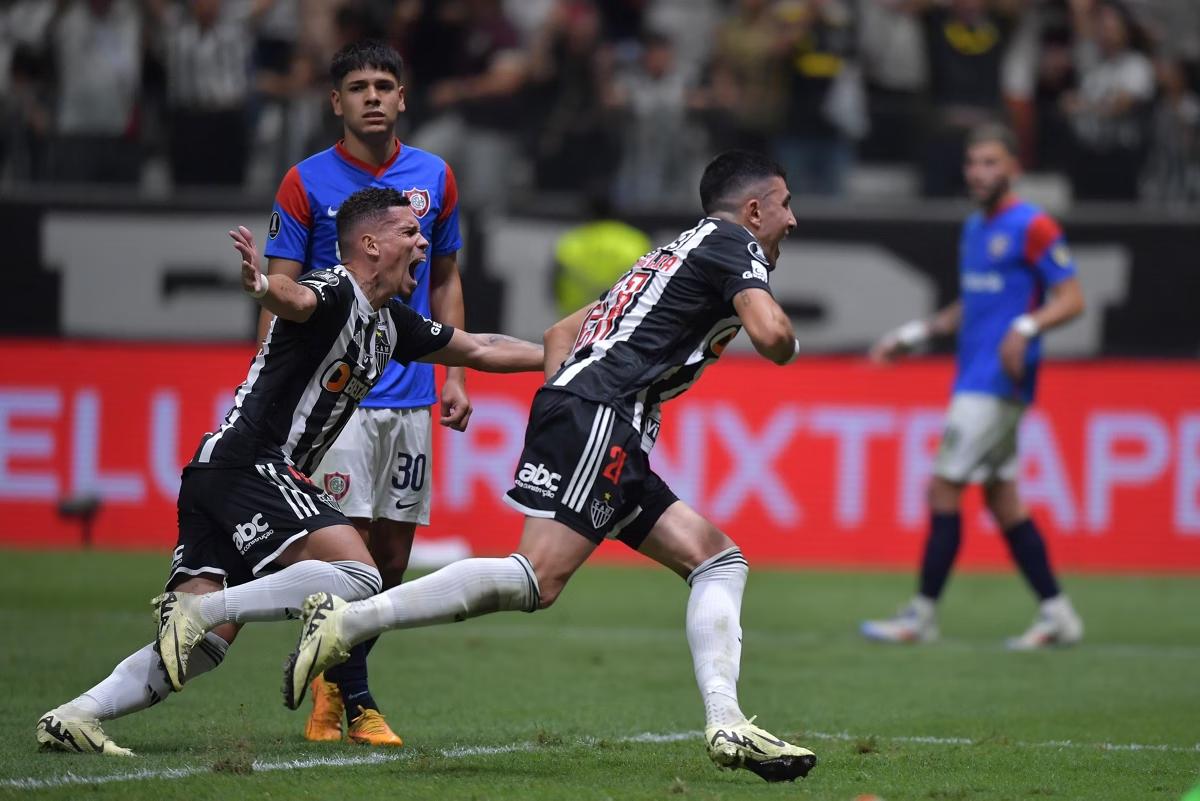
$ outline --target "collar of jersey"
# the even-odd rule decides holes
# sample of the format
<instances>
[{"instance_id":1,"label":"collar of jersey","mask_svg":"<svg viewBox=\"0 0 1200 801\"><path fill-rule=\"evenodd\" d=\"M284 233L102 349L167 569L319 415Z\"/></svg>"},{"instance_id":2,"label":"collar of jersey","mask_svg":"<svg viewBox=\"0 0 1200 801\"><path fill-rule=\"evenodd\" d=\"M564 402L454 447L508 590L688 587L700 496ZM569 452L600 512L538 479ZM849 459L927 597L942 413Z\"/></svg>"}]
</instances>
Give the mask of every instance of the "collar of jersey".
<instances>
[{"instance_id":1,"label":"collar of jersey","mask_svg":"<svg viewBox=\"0 0 1200 801\"><path fill-rule=\"evenodd\" d=\"M1008 199L991 214L984 213L984 219L989 223L997 219L1017 205L1021 202L1019 198L1012 194Z\"/></svg>"},{"instance_id":2,"label":"collar of jersey","mask_svg":"<svg viewBox=\"0 0 1200 801\"><path fill-rule=\"evenodd\" d=\"M376 167L361 160L352 155L344 146L344 139L338 141L334 148L335 153L344 161L351 166L372 176L378 178L387 172L400 156L403 146L397 136L394 140L396 148L392 156L380 166Z\"/></svg>"},{"instance_id":3,"label":"collar of jersey","mask_svg":"<svg viewBox=\"0 0 1200 801\"><path fill-rule=\"evenodd\" d=\"M361 312L369 316L375 315L378 311L372 307L367 297L358 284L353 274L343 265L338 265L335 269L346 277L354 290L358 307Z\"/></svg>"}]
</instances>

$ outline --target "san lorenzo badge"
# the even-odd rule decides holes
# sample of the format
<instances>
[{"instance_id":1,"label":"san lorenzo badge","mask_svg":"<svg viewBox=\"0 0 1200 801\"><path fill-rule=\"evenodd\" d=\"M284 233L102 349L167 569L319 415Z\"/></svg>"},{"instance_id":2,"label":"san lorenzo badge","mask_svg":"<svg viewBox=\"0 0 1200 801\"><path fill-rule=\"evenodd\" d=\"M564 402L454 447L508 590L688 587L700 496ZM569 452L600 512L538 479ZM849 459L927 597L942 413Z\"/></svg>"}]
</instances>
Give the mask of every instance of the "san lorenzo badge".
<instances>
[{"instance_id":1,"label":"san lorenzo badge","mask_svg":"<svg viewBox=\"0 0 1200 801\"><path fill-rule=\"evenodd\" d=\"M340 501L347 495L350 484L350 475L334 472L324 474L323 482L325 491L336 500Z\"/></svg>"},{"instance_id":2,"label":"san lorenzo badge","mask_svg":"<svg viewBox=\"0 0 1200 801\"><path fill-rule=\"evenodd\" d=\"M430 207L430 196L428 190L424 189L419 189L415 187L401 192L409 201L414 214L418 218L424 218Z\"/></svg>"}]
</instances>

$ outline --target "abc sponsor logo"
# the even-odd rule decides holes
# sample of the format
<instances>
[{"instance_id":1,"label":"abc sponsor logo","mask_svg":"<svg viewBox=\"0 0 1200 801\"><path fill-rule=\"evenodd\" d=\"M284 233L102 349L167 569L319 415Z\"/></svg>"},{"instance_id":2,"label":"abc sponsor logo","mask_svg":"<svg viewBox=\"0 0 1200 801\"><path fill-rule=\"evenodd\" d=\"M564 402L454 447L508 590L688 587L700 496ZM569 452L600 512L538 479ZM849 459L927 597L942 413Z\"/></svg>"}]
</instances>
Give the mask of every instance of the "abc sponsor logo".
<instances>
[{"instance_id":1,"label":"abc sponsor logo","mask_svg":"<svg viewBox=\"0 0 1200 801\"><path fill-rule=\"evenodd\" d=\"M250 522L236 525L234 529L234 545L243 555L256 543L271 536L274 532L265 521L262 514L258 513L254 515Z\"/></svg>"},{"instance_id":2,"label":"abc sponsor logo","mask_svg":"<svg viewBox=\"0 0 1200 801\"><path fill-rule=\"evenodd\" d=\"M545 497L553 497L558 493L561 474L549 470L541 463L536 465L526 462L518 473L515 483L517 486Z\"/></svg>"}]
</instances>

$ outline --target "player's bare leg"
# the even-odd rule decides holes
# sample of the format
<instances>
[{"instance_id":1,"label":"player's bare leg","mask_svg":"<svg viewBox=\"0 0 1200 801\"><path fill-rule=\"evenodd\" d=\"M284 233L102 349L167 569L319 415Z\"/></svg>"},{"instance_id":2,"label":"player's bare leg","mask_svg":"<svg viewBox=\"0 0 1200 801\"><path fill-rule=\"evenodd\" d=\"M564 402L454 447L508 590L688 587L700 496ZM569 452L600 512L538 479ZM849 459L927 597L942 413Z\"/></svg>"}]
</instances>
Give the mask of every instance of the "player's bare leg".
<instances>
[{"instance_id":1,"label":"player's bare leg","mask_svg":"<svg viewBox=\"0 0 1200 801\"><path fill-rule=\"evenodd\" d=\"M313 693L314 705L306 726L306 737L311 740L341 740L343 709L346 716L348 738L354 742L369 745L403 746L403 740L389 726L369 688L367 658L377 639L372 638L352 647L348 661L329 669L328 673L314 679L310 688ZM381 575L383 590L399 586L407 569L417 523L382 519L371 521L364 518L350 518L365 541Z\"/></svg>"},{"instance_id":2,"label":"player's bare leg","mask_svg":"<svg viewBox=\"0 0 1200 801\"><path fill-rule=\"evenodd\" d=\"M165 699L173 690L162 667L154 643L149 643L120 662L109 676L74 699L42 715L35 728L36 738L41 747L78 753L96 753L115 756L132 756L133 752L116 744L104 731L101 724L147 708ZM240 629L237 624L224 624L208 632L190 660L185 682L213 669L220 664ZM171 589L199 595L221 590L223 586L220 576L194 576L177 583Z\"/></svg>"},{"instance_id":3,"label":"player's bare leg","mask_svg":"<svg viewBox=\"0 0 1200 801\"><path fill-rule=\"evenodd\" d=\"M350 525L333 525L319 529L293 542L274 562L285 566L279 571L237 586L201 595L178 591L169 592L154 599L159 614L158 649L167 676L174 690L181 690L192 650L203 640L205 634L222 624L285 619L298 614L308 594L323 591L354 598L368 597L379 590L379 575L359 534Z\"/></svg>"},{"instance_id":4,"label":"player's bare leg","mask_svg":"<svg viewBox=\"0 0 1200 801\"><path fill-rule=\"evenodd\" d=\"M1015 481L1001 480L984 485L985 500L991 514L1002 531L1011 554L1026 581L1039 599L1039 610L1032 625L1021 635L1007 640L1008 647L1015 650L1028 650L1079 643L1083 635L1083 624L1067 596L1061 590L1050 563L1044 540L1020 499Z\"/></svg>"},{"instance_id":5,"label":"player's bare leg","mask_svg":"<svg viewBox=\"0 0 1200 801\"><path fill-rule=\"evenodd\" d=\"M310 597L305 605L300 641L285 667L284 700L288 708L298 708L311 677L347 658L351 647L387 630L419 627L460 621L499 611L532 611L552 605L571 576L590 555L597 545L568 527L551 519L527 517L518 552L504 558L477 558L461 560L431 574L361 601L350 604L324 593Z\"/></svg>"},{"instance_id":6,"label":"player's bare leg","mask_svg":"<svg viewBox=\"0 0 1200 801\"><path fill-rule=\"evenodd\" d=\"M705 708L705 739L710 758L723 769L745 768L769 782L790 781L805 776L817 762L812 752L779 739L747 719L739 706L737 686L741 655L740 610L749 565L731 539L680 500L675 502L662 514L639 550L686 580L691 588L687 611L686 629L697 681Z\"/></svg>"}]
</instances>

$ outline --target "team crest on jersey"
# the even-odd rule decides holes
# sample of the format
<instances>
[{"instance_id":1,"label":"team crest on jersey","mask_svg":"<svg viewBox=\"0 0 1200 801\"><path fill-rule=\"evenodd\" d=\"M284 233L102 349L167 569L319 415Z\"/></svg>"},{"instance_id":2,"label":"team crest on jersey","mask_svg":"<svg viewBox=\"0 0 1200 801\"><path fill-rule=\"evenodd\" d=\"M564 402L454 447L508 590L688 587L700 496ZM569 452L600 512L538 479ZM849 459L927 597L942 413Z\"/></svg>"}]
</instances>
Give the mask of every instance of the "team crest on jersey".
<instances>
[{"instance_id":1,"label":"team crest on jersey","mask_svg":"<svg viewBox=\"0 0 1200 801\"><path fill-rule=\"evenodd\" d=\"M988 250L989 256L993 259L999 259L1004 256L1008 249L1009 245L1009 238L1006 234L997 233L988 241Z\"/></svg>"},{"instance_id":2,"label":"team crest on jersey","mask_svg":"<svg viewBox=\"0 0 1200 801\"><path fill-rule=\"evenodd\" d=\"M1051 248L1051 257L1058 266L1065 268L1069 266L1071 260L1069 250L1065 244L1060 243Z\"/></svg>"},{"instance_id":3,"label":"team crest on jersey","mask_svg":"<svg viewBox=\"0 0 1200 801\"><path fill-rule=\"evenodd\" d=\"M337 501L341 501L347 494L350 486L350 476L337 472L325 473L323 481L325 491Z\"/></svg>"},{"instance_id":4,"label":"team crest on jersey","mask_svg":"<svg viewBox=\"0 0 1200 801\"><path fill-rule=\"evenodd\" d=\"M606 492L604 500L597 498L593 499L590 508L590 517L596 529L603 529L610 519L615 511L615 509L605 501L612 496Z\"/></svg>"},{"instance_id":5,"label":"team crest on jersey","mask_svg":"<svg viewBox=\"0 0 1200 801\"><path fill-rule=\"evenodd\" d=\"M420 189L413 187L401 193L409 200L411 208L417 218L424 218L430 207L430 195L427 189Z\"/></svg>"},{"instance_id":6,"label":"team crest on jersey","mask_svg":"<svg viewBox=\"0 0 1200 801\"><path fill-rule=\"evenodd\" d=\"M382 367L390 360L392 352L392 348L384 329L378 328L375 332L374 350L377 369L382 370Z\"/></svg>"}]
</instances>

